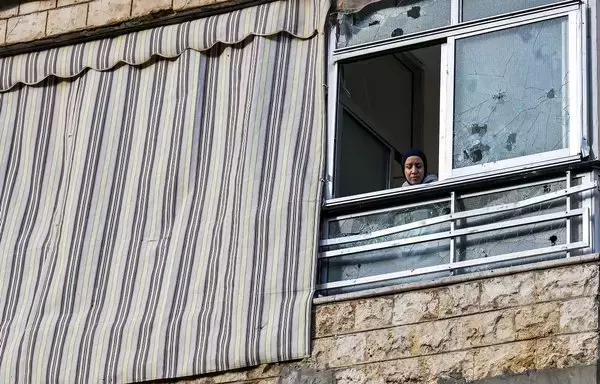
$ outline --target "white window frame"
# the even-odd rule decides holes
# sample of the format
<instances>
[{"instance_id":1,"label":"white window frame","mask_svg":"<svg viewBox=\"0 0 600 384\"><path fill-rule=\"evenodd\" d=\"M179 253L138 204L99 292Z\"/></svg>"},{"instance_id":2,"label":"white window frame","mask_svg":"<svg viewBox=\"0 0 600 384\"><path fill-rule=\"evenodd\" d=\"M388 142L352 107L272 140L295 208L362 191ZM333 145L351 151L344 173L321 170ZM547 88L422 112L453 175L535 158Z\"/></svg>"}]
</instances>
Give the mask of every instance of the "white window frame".
<instances>
[{"instance_id":1,"label":"white window frame","mask_svg":"<svg viewBox=\"0 0 600 384\"><path fill-rule=\"evenodd\" d=\"M373 54L442 39L447 40L442 46L441 64L442 68L440 87L440 111L439 176L442 184L451 184L494 174L500 175L526 169L530 170L568 163L575 163L581 161L581 146L586 142L588 133L587 114L587 51L586 46L587 32L585 26L587 1L568 0L554 4L492 17L460 24L460 0L452 0L451 25L445 27L404 36L359 45L336 49L337 35L335 28L330 28L327 77L328 98L326 183L324 190L325 205L336 205L355 200L368 199L402 193L399 189L378 191L367 194L338 198L333 198L335 147L338 95L338 71L339 63L349 59L366 58ZM565 149L461 168L452 169L454 86L454 43L458 39L566 16L568 19L568 52L569 84L569 147ZM435 183L422 187L423 190L434 187Z\"/></svg>"},{"instance_id":2,"label":"white window frame","mask_svg":"<svg viewBox=\"0 0 600 384\"><path fill-rule=\"evenodd\" d=\"M445 49L446 53L445 68L442 73L445 90L441 92L444 106L440 108L440 147L439 176L441 180L470 175L475 175L497 170L520 167L524 164L546 163L555 160L567 159L573 161L578 161L581 157L581 141L584 136L583 113L584 99L583 88L584 81L583 76L584 49L582 41L582 9L576 9L567 11L557 10L516 18L499 23L489 28L484 28L459 34L448 38ZM459 168L453 168L454 100L455 71L454 66L455 44L457 40L520 26L529 25L548 20L564 18L568 17L567 28L568 50L567 54L569 107L569 143L567 148L492 162L480 164Z\"/></svg>"}]
</instances>

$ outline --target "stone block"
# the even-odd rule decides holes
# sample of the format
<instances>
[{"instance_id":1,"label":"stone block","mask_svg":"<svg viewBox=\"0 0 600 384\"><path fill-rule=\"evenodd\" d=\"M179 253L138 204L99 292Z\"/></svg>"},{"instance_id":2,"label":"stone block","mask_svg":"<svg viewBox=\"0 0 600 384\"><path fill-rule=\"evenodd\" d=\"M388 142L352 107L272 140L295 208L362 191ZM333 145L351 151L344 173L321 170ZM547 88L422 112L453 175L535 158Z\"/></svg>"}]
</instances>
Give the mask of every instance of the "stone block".
<instances>
[{"instance_id":1,"label":"stone block","mask_svg":"<svg viewBox=\"0 0 600 384\"><path fill-rule=\"evenodd\" d=\"M334 379L337 384L361 384L370 383L369 378L364 366L360 366L360 367L338 370L334 372Z\"/></svg>"},{"instance_id":2,"label":"stone block","mask_svg":"<svg viewBox=\"0 0 600 384\"><path fill-rule=\"evenodd\" d=\"M425 383L429 375L426 367L422 365L419 359L415 358L410 358L408 359L394 360L369 366L369 373L370 381L374 383Z\"/></svg>"},{"instance_id":3,"label":"stone block","mask_svg":"<svg viewBox=\"0 0 600 384\"><path fill-rule=\"evenodd\" d=\"M280 379L279 380L279 384L335 384L333 373L329 371L317 371L311 368L302 367L298 368L294 367L287 367L282 370Z\"/></svg>"},{"instance_id":4,"label":"stone block","mask_svg":"<svg viewBox=\"0 0 600 384\"><path fill-rule=\"evenodd\" d=\"M484 310L499 309L512 307L534 303L534 281L532 273L519 274L489 279L481 282L481 287L480 310Z\"/></svg>"},{"instance_id":5,"label":"stone block","mask_svg":"<svg viewBox=\"0 0 600 384\"><path fill-rule=\"evenodd\" d=\"M414 326L406 326L374 331L366 332L366 338L365 357L366 361L377 361L410 357L412 354L413 342L416 330Z\"/></svg>"},{"instance_id":6,"label":"stone block","mask_svg":"<svg viewBox=\"0 0 600 384\"><path fill-rule=\"evenodd\" d=\"M331 367L344 367L353 365L364 361L365 351L365 333L354 334L318 339L313 342L313 352L311 358L314 360L316 369L327 369Z\"/></svg>"},{"instance_id":7,"label":"stone block","mask_svg":"<svg viewBox=\"0 0 600 384\"><path fill-rule=\"evenodd\" d=\"M56 0L38 0L32 1L29 0L25 1L21 1L19 7L19 14L22 15L30 13L38 12L54 8L56 7Z\"/></svg>"},{"instance_id":8,"label":"stone block","mask_svg":"<svg viewBox=\"0 0 600 384\"><path fill-rule=\"evenodd\" d=\"M476 283L467 283L454 285L446 287L440 290L438 294L439 300L439 317L448 317L464 315L477 312L479 311L480 287L480 283L474 282Z\"/></svg>"},{"instance_id":9,"label":"stone block","mask_svg":"<svg viewBox=\"0 0 600 384\"><path fill-rule=\"evenodd\" d=\"M127 20L130 16L131 4L131 0L96 0L96 1L89 3L87 22L88 26L93 27L113 24Z\"/></svg>"},{"instance_id":10,"label":"stone block","mask_svg":"<svg viewBox=\"0 0 600 384\"><path fill-rule=\"evenodd\" d=\"M437 319L439 310L439 304L438 291L434 290L430 291L420 291L408 292L396 295L394 299L394 306L392 324L397 325L416 323L433 319Z\"/></svg>"},{"instance_id":11,"label":"stone block","mask_svg":"<svg viewBox=\"0 0 600 384\"><path fill-rule=\"evenodd\" d=\"M7 24L7 20L0 20L0 45L4 45L5 43L6 30Z\"/></svg>"},{"instance_id":12,"label":"stone block","mask_svg":"<svg viewBox=\"0 0 600 384\"><path fill-rule=\"evenodd\" d=\"M592 364L596 363L598 351L598 334L595 332L584 333L556 336L537 340L535 351L535 368L538 370L549 368L565 368Z\"/></svg>"},{"instance_id":13,"label":"stone block","mask_svg":"<svg viewBox=\"0 0 600 384\"><path fill-rule=\"evenodd\" d=\"M75 4L86 3L90 1L91 0L57 0L57 7L62 7L71 5Z\"/></svg>"},{"instance_id":14,"label":"stone block","mask_svg":"<svg viewBox=\"0 0 600 384\"><path fill-rule=\"evenodd\" d=\"M390 326L392 322L393 306L393 300L389 298L371 298L356 302L355 310L354 331L375 329Z\"/></svg>"},{"instance_id":15,"label":"stone block","mask_svg":"<svg viewBox=\"0 0 600 384\"><path fill-rule=\"evenodd\" d=\"M560 268L541 271L535 274L535 285L536 297L538 301L563 300L576 297L598 295L598 265L577 265L567 267Z\"/></svg>"},{"instance_id":16,"label":"stone block","mask_svg":"<svg viewBox=\"0 0 600 384\"><path fill-rule=\"evenodd\" d=\"M17 15L18 14L19 6L18 2L13 3L4 5L0 3L0 19L6 19Z\"/></svg>"},{"instance_id":17,"label":"stone block","mask_svg":"<svg viewBox=\"0 0 600 384\"><path fill-rule=\"evenodd\" d=\"M461 328L465 335L465 340L460 348L466 348L484 346L514 341L515 339L515 314L514 310L507 310L482 313L465 317L461 319Z\"/></svg>"},{"instance_id":18,"label":"stone block","mask_svg":"<svg viewBox=\"0 0 600 384\"><path fill-rule=\"evenodd\" d=\"M171 0L156 0L152 1L144 0L133 0L132 9L132 16L137 17L143 16L162 11L171 9Z\"/></svg>"},{"instance_id":19,"label":"stone block","mask_svg":"<svg viewBox=\"0 0 600 384\"><path fill-rule=\"evenodd\" d=\"M412 340L411 353L415 356L442 353L457 350L465 347L465 333L462 319L449 319L447 320L442 320L429 323L421 323L411 328L416 328L412 336Z\"/></svg>"},{"instance_id":20,"label":"stone block","mask_svg":"<svg viewBox=\"0 0 600 384\"><path fill-rule=\"evenodd\" d=\"M193 8L217 3L224 2L224 0L173 0L173 9L175 10L179 10Z\"/></svg>"},{"instance_id":21,"label":"stone block","mask_svg":"<svg viewBox=\"0 0 600 384\"><path fill-rule=\"evenodd\" d=\"M452 383L465 382L472 380L473 376L473 364L474 360L472 351L461 351L422 357L419 358L422 367L429 372L429 382L442 383Z\"/></svg>"},{"instance_id":22,"label":"stone block","mask_svg":"<svg viewBox=\"0 0 600 384\"><path fill-rule=\"evenodd\" d=\"M36 40L45 37L45 30L46 26L47 12L34 13L22 16L18 16L8 19L6 38L6 42L10 44L15 43Z\"/></svg>"},{"instance_id":23,"label":"stone block","mask_svg":"<svg viewBox=\"0 0 600 384\"><path fill-rule=\"evenodd\" d=\"M557 302L548 302L520 308L516 310L515 321L516 335L519 340L544 337L559 333L560 312L561 303Z\"/></svg>"},{"instance_id":24,"label":"stone block","mask_svg":"<svg viewBox=\"0 0 600 384\"><path fill-rule=\"evenodd\" d=\"M408 358L410 359L392 360L382 363L367 364L335 371L334 376L337 384L365 384L402 383L412 383L416 384L425 383L429 375L427 367L423 366L417 358Z\"/></svg>"},{"instance_id":25,"label":"stone block","mask_svg":"<svg viewBox=\"0 0 600 384\"><path fill-rule=\"evenodd\" d=\"M560 308L560 318L559 329L560 333L571 333L593 331L598 330L598 300L594 297L591 296L563 302Z\"/></svg>"},{"instance_id":26,"label":"stone block","mask_svg":"<svg viewBox=\"0 0 600 384\"><path fill-rule=\"evenodd\" d=\"M276 377L281 375L282 365L278 363L272 364L263 364L251 369L247 370L247 379L258 379L268 377Z\"/></svg>"},{"instance_id":27,"label":"stone block","mask_svg":"<svg viewBox=\"0 0 600 384\"><path fill-rule=\"evenodd\" d=\"M245 382L245 384L276 384L280 383L280 379L278 378L268 378L266 379L262 379L250 381Z\"/></svg>"},{"instance_id":28,"label":"stone block","mask_svg":"<svg viewBox=\"0 0 600 384\"><path fill-rule=\"evenodd\" d=\"M49 36L73 31L85 28L88 6L86 3L57 9L48 11L48 16L46 32Z\"/></svg>"},{"instance_id":29,"label":"stone block","mask_svg":"<svg viewBox=\"0 0 600 384\"><path fill-rule=\"evenodd\" d=\"M315 313L315 337L321 337L351 332L354 328L355 314L355 302L342 302L332 304L316 306Z\"/></svg>"},{"instance_id":30,"label":"stone block","mask_svg":"<svg viewBox=\"0 0 600 384\"><path fill-rule=\"evenodd\" d=\"M506 374L521 373L535 368L535 341L522 341L516 342L484 347L478 349L474 351L474 380Z\"/></svg>"},{"instance_id":31,"label":"stone block","mask_svg":"<svg viewBox=\"0 0 600 384\"><path fill-rule=\"evenodd\" d=\"M244 381L249 379L246 370L242 369L240 370L232 370L220 373L215 374L208 377L212 383L227 383L237 381Z\"/></svg>"},{"instance_id":32,"label":"stone block","mask_svg":"<svg viewBox=\"0 0 600 384\"><path fill-rule=\"evenodd\" d=\"M504 375L499 377L481 380L469 384L558 384L597 384L597 367L594 365L590 366L578 367L563 369L550 369L546 370L529 372L518 375Z\"/></svg>"}]
</instances>

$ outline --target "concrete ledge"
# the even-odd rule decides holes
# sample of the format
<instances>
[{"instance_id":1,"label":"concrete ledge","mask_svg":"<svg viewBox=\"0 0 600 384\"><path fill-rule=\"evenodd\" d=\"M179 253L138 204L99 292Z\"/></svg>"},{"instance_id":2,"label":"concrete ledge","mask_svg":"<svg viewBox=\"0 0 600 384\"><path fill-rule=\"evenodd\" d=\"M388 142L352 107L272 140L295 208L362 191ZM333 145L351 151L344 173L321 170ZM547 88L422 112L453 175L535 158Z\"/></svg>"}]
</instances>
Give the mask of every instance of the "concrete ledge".
<instances>
[{"instance_id":1,"label":"concrete ledge","mask_svg":"<svg viewBox=\"0 0 600 384\"><path fill-rule=\"evenodd\" d=\"M393 294L410 291L421 290L467 282L475 280L479 280L492 277L505 276L524 272L556 268L564 266L590 263L594 263L600 261L600 254L596 253L586 255L567 258L498 269L493 269L486 271L448 277L422 282L410 283L372 289L356 292L342 294L323 297L317 297L312 300L314 305L359 299L383 296Z\"/></svg>"}]
</instances>

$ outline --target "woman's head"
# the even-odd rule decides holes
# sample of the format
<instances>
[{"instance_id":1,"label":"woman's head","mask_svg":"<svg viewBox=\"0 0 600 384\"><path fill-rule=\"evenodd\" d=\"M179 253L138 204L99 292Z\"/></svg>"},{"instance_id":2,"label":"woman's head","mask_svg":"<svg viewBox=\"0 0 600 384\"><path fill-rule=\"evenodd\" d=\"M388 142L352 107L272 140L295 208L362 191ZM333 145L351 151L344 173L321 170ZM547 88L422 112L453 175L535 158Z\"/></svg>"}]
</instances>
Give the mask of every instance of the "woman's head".
<instances>
[{"instance_id":1,"label":"woman's head","mask_svg":"<svg viewBox=\"0 0 600 384\"><path fill-rule=\"evenodd\" d=\"M426 175L427 169L427 160L425 154L420 150L416 149L412 149L403 153L401 163L404 173L406 179L409 184L413 185L417 184L421 184Z\"/></svg>"}]
</instances>

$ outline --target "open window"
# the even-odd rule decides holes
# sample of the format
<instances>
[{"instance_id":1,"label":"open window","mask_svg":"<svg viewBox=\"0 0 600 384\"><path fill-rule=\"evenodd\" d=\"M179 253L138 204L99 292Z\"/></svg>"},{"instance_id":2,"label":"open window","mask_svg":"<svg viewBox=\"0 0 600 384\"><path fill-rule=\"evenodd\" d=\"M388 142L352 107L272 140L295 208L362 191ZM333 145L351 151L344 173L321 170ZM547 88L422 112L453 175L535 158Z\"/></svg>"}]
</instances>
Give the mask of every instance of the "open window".
<instances>
[{"instance_id":1,"label":"open window","mask_svg":"<svg viewBox=\"0 0 600 384\"><path fill-rule=\"evenodd\" d=\"M451 180L519 168L578 161L587 154L584 89L585 65L584 33L582 29L583 5L576 1L537 0L531 1L427 0L415 1L373 2L357 12L337 15L337 23L331 44L330 85L337 91L330 94L330 144L329 185L327 198L337 198L401 187L405 179L399 160L405 149L422 148L428 157L429 172L438 174L440 180Z\"/></svg>"},{"instance_id":2,"label":"open window","mask_svg":"<svg viewBox=\"0 0 600 384\"><path fill-rule=\"evenodd\" d=\"M421 48L392 53L340 65L340 91L338 101L338 115L336 157L337 163L334 192L336 197L346 196L402 186L405 179L400 163L401 154L410 148L419 147L431 154L429 171L437 172L439 123L440 56L441 46L437 44ZM380 155L373 152L372 140L369 136L378 138ZM359 136L356 132L358 128L356 120L350 116L356 116L360 121L367 122L362 125L364 132ZM379 167L373 162L387 160ZM349 141L348 136L356 138L354 142ZM373 181L376 176L378 182Z\"/></svg>"}]
</instances>

